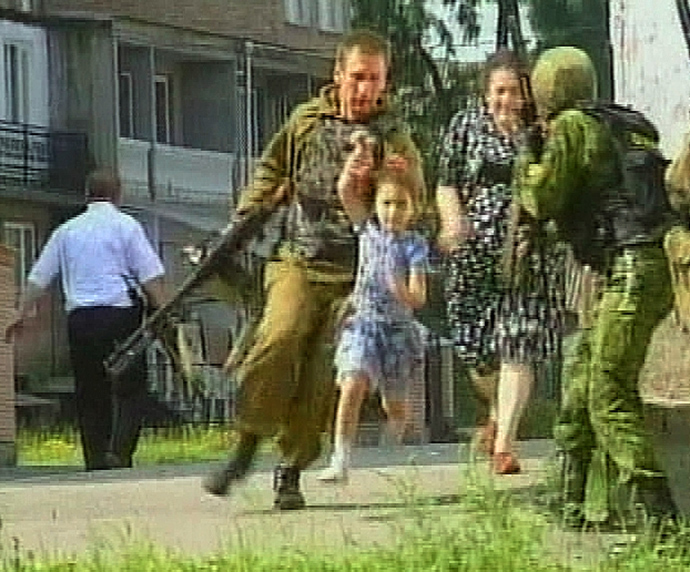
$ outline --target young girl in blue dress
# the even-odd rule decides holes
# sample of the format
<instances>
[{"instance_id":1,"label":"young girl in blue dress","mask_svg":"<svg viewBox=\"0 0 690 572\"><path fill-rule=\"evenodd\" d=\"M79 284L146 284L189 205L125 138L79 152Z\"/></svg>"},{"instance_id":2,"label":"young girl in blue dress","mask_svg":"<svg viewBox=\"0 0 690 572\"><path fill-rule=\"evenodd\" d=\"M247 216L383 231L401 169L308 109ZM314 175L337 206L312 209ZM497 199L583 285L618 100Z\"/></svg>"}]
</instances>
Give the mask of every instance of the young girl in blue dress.
<instances>
[{"instance_id":1,"label":"young girl in blue dress","mask_svg":"<svg viewBox=\"0 0 690 572\"><path fill-rule=\"evenodd\" d=\"M424 375L424 344L422 327L414 320L413 311L425 305L428 246L423 236L410 229L420 202L421 186L403 165L385 167L373 175L375 192L373 212L365 190L370 185L358 185L356 181L342 177L337 188L345 210L359 234L359 261L355 287L350 301L351 309L340 330L335 358L337 381L341 391L335 422L334 447L329 466L318 476L322 482L346 482L362 402L368 392L380 390L383 407L387 414L389 435L401 442L408 414L408 393L414 381ZM359 161L357 149L349 160Z\"/></svg>"}]
</instances>

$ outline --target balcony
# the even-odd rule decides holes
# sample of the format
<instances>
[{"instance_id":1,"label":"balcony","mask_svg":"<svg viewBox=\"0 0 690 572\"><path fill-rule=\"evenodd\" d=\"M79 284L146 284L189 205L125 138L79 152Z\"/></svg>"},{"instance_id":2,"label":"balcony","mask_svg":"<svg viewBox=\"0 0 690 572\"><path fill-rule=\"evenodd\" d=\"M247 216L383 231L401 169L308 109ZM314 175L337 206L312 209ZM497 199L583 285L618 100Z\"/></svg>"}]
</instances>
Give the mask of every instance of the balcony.
<instances>
[{"instance_id":1,"label":"balcony","mask_svg":"<svg viewBox=\"0 0 690 572\"><path fill-rule=\"evenodd\" d=\"M88 147L86 134L73 132L53 131L45 127L0 121L0 185L3 189L16 188L49 192L66 193L83 196L85 179L88 167Z\"/></svg>"},{"instance_id":2,"label":"balcony","mask_svg":"<svg viewBox=\"0 0 690 572\"><path fill-rule=\"evenodd\" d=\"M125 189L125 200L129 202L153 201L165 203L186 204L226 205L245 176L244 161L233 154L160 144L151 145L150 142L122 137L119 142L119 157L120 173ZM153 183L153 194L150 188L150 179Z\"/></svg>"}]
</instances>

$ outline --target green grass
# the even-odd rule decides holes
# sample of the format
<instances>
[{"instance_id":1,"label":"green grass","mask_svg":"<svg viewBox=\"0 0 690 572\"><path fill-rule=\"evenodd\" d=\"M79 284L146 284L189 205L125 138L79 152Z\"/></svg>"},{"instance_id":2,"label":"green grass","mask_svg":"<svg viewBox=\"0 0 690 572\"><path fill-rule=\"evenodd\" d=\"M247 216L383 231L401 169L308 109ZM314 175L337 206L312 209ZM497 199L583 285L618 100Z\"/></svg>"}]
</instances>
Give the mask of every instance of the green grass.
<instances>
[{"instance_id":1,"label":"green grass","mask_svg":"<svg viewBox=\"0 0 690 572\"><path fill-rule=\"evenodd\" d=\"M690 569L690 560L684 542L676 538L660 542L646 535L615 556L604 557L587 566L557 556L553 524L544 516L508 492L494 489L491 483L468 479L462 490L458 504L442 506L420 500L404 481L395 482L404 505L391 522L397 540L390 545L367 548L349 546L342 550L301 549L297 548L257 551L247 547L223 550L205 557L195 557L123 536L119 539L98 541L83 554L71 556L52 556L25 553L19 539L0 552L0 571L5 572L203 572L381 572L386 571L423 572L678 572Z\"/></svg>"},{"instance_id":2,"label":"green grass","mask_svg":"<svg viewBox=\"0 0 690 572\"><path fill-rule=\"evenodd\" d=\"M184 426L175 428L144 429L135 456L135 464L140 465L150 465L172 463L190 463L210 461L225 457L234 437L234 433L226 426L211 426L205 427ZM16 441L18 464L25 466L37 465L54 466L82 466L83 460L78 433L75 429L66 428L52 431L28 430L19 430Z\"/></svg>"},{"instance_id":3,"label":"green grass","mask_svg":"<svg viewBox=\"0 0 690 572\"><path fill-rule=\"evenodd\" d=\"M563 535L552 517L527 495L520 491L504 491L494 488L492 481L480 476L470 464L456 503L442 505L423 499L408 481L392 479L391 484L403 507L395 511L390 520L397 540L393 545L372 547L349 546L344 550L328 551L291 549L270 551L253 551L249 548L222 551L212 556L194 557L134 539L125 534L122 538L100 541L84 553L73 556L31 554L23 550L19 538L10 546L0 546L0 572L95 572L126 571L137 572L190 571L303 572L312 571L335 572L423 571L444 572L676 572L690 569L690 531L661 540L651 533L640 532L636 540L609 557L577 558L572 554L589 551L598 533ZM138 464L194 462L222 458L233 440L233 432L224 427L187 428L147 430L142 437L136 460ZM80 465L82 460L76 431L63 430L55 432L20 431L17 442L21 464ZM552 475L548 475L539 494L550 494ZM572 548L581 539L584 548Z\"/></svg>"}]
</instances>

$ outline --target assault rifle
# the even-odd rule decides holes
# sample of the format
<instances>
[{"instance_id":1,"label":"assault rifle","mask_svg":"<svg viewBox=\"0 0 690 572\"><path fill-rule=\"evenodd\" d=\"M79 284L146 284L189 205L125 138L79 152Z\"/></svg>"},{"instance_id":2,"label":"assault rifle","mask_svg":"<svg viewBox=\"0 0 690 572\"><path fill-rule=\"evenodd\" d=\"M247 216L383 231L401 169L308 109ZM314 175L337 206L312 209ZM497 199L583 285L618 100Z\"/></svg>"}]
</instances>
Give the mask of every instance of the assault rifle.
<instances>
[{"instance_id":1,"label":"assault rifle","mask_svg":"<svg viewBox=\"0 0 690 572\"><path fill-rule=\"evenodd\" d=\"M250 210L245 214L240 215L225 228L217 241L209 250L206 256L190 275L184 281L169 301L157 308L150 316L146 317L141 326L135 331L110 354L104 362L105 372L114 380L119 379L137 358L141 356L156 338L163 336L170 323L170 318L177 306L192 290L211 278L218 275L232 279L235 271L237 279L241 279L241 274L244 270L237 260L237 255L246 242L257 236L273 213L273 208L261 207Z\"/></svg>"}]
</instances>

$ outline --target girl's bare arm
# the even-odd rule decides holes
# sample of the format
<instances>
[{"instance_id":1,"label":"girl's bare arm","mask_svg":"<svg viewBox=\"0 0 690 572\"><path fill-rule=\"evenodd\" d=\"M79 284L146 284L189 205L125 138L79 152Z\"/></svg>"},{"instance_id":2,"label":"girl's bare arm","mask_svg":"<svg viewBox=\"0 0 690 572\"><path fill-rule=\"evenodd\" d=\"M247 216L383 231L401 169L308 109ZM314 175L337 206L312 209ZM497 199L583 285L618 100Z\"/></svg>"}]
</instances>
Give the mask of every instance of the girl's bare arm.
<instances>
[{"instance_id":1,"label":"girl's bare arm","mask_svg":"<svg viewBox=\"0 0 690 572\"><path fill-rule=\"evenodd\" d=\"M391 289L394 295L401 303L414 310L420 309L426 304L427 296L427 285L426 274L418 270L412 270L407 280L401 275L394 276L392 280Z\"/></svg>"}]
</instances>

